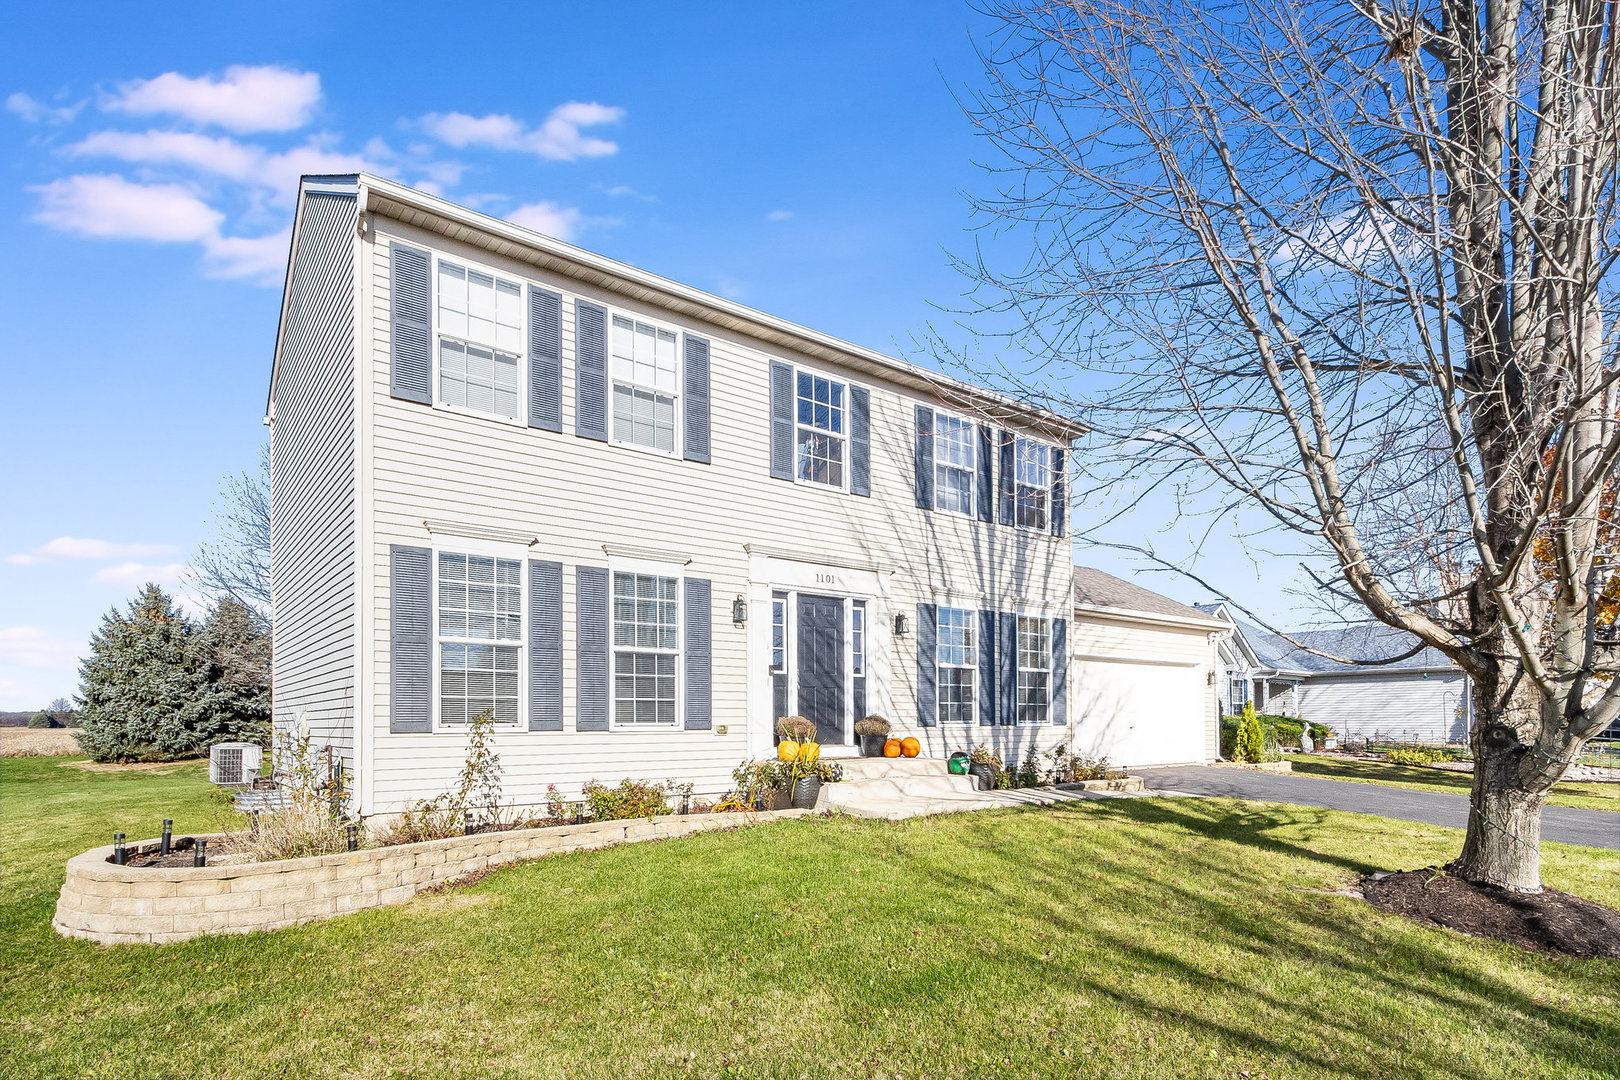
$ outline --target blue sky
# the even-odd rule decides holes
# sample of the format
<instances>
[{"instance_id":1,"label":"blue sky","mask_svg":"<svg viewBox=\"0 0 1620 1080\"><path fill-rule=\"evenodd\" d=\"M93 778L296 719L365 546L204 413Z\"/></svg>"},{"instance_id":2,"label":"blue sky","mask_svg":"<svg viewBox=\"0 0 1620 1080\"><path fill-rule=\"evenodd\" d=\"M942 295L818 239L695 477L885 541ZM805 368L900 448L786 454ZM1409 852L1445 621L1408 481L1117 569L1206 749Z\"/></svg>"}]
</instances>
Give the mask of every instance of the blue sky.
<instances>
[{"instance_id":1,"label":"blue sky","mask_svg":"<svg viewBox=\"0 0 1620 1080\"><path fill-rule=\"evenodd\" d=\"M0 182L0 291L8 299L0 345L9 391L0 400L8 463L0 488L0 709L34 708L76 689L76 663L102 614L149 579L175 587L196 544L207 538L222 476L255 463L296 177L300 172L369 169L862 344L927 363L916 338L960 300L964 285L947 256L969 250L973 220L965 193L986 189L976 160L985 154L953 97L980 78L971 38L982 18L958 5L519 5L446 19L444 5L280 5L237 11L226 5L98 5L60 3L16 10L0 47L6 172ZM1260 576L1244 558L1222 556L1240 586ZM1201 599L1189 584L1158 578L1146 582L1185 600ZM1130 562L1092 550L1083 559L1117 572ZM1136 537L1164 526L1137 515L1126 527Z\"/></svg>"}]
</instances>

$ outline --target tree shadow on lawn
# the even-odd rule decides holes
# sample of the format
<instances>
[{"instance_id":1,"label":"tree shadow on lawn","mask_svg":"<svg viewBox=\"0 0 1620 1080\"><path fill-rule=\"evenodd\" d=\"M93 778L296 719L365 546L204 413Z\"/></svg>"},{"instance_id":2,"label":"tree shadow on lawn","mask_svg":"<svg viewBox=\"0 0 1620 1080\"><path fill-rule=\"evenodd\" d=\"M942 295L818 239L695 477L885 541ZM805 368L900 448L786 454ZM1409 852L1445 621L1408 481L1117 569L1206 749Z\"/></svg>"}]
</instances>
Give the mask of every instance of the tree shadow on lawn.
<instances>
[{"instance_id":1,"label":"tree shadow on lawn","mask_svg":"<svg viewBox=\"0 0 1620 1080\"><path fill-rule=\"evenodd\" d=\"M997 847L994 818L982 819L985 861L968 873L962 865L930 868L938 890L973 892L975 900L1017 909L1051 927L1056 937L1122 958L1118 964L1094 968L1045 964L1040 942L982 941L980 958L1006 980L1025 981L1032 977L1056 982L1071 993L1089 992L1191 1032L1338 1075L1379 1078L1401 1072L1476 1077L1498 1074L1464 1067L1447 1045L1426 1045L1406 1015L1415 1001L1447 1011L1456 1023L1489 1027L1508 1044L1520 1044L1531 1031L1537 1053L1603 1072L1615 1068L1618 1056L1601 1048L1620 1046L1620 1022L1599 1020L1538 1001L1483 965L1459 958L1456 940L1445 933L1287 886L1253 860L1219 851L1210 840L1321 864L1360 875L1378 868L1362 860L1321 852L1276 834L1322 824L1330 812L1306 808L1248 809L1212 818L1209 805L1167 800L1108 800L1013 812L1045 815L1057 833L1098 821L1154 828L1183 876L1226 887L1213 896L1155 872L1154 846L1116 853L1095 844L1070 850L1076 872L1099 874L1111 885L1110 902L1144 930L1135 935L1100 925L1083 903L1052 904L1053 893L1031 892L1029 852ZM1365 1007L1320 1005L1304 992L1292 997L1266 988L1285 968L1330 989L1368 994ZM1121 984L1125 978L1173 984L1201 998L1231 998L1230 1006L1196 1011ZM1239 958L1235 976L1193 962L1188 954L1207 945L1238 950L1267 969L1255 973ZM1169 918L1189 928L1187 953L1141 942ZM1577 962L1526 956L1523 963L1567 975L1602 974ZM1489 951L1513 947L1481 943Z\"/></svg>"}]
</instances>

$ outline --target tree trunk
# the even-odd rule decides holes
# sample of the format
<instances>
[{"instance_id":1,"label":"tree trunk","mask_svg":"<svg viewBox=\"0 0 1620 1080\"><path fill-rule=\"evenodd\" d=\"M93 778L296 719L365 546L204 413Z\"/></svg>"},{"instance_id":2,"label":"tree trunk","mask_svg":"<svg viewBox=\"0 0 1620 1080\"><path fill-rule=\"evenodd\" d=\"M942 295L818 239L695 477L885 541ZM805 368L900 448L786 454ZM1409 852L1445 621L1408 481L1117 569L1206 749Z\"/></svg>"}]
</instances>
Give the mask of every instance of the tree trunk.
<instances>
[{"instance_id":1,"label":"tree trunk","mask_svg":"<svg viewBox=\"0 0 1620 1080\"><path fill-rule=\"evenodd\" d=\"M1541 813L1545 792L1529 790L1518 771L1525 748L1515 741L1505 746L1492 745L1491 731L1508 727L1499 711L1476 709L1479 720L1471 736L1475 765L1469 817L1463 852L1454 865L1455 872L1469 881L1493 885L1531 894L1541 890L1539 845Z\"/></svg>"}]
</instances>

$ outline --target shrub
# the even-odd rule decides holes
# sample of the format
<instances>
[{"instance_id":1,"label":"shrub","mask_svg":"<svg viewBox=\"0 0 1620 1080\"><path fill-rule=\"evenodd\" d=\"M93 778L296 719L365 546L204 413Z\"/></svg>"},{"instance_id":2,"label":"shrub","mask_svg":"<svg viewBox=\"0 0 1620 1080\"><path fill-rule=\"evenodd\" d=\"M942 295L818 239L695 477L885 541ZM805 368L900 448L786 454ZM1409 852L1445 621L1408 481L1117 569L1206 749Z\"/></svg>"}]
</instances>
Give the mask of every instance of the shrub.
<instances>
[{"instance_id":1,"label":"shrub","mask_svg":"<svg viewBox=\"0 0 1620 1080\"><path fill-rule=\"evenodd\" d=\"M1073 752L1066 744L1062 744L1047 754L1054 764L1050 774L1051 782L1060 784L1089 780L1106 779L1125 775L1118 770L1110 770L1107 758L1088 758Z\"/></svg>"},{"instance_id":2,"label":"shrub","mask_svg":"<svg viewBox=\"0 0 1620 1080\"><path fill-rule=\"evenodd\" d=\"M27 722L27 729L50 729L58 726L55 720L46 712L42 710L32 715Z\"/></svg>"},{"instance_id":3,"label":"shrub","mask_svg":"<svg viewBox=\"0 0 1620 1080\"><path fill-rule=\"evenodd\" d=\"M1276 745L1298 747L1305 722L1300 719L1269 714L1256 714L1262 733L1262 739L1269 735ZM1221 718L1220 727L1220 749L1223 757L1235 758L1238 731L1243 716L1228 715ZM1318 744L1331 735L1331 730L1323 724L1309 723L1312 737Z\"/></svg>"},{"instance_id":4,"label":"shrub","mask_svg":"<svg viewBox=\"0 0 1620 1080\"><path fill-rule=\"evenodd\" d=\"M603 786L593 780L584 785L583 794L590 808L592 820L604 821L656 816L672 813L668 800L671 795L690 794L691 785L677 785L673 780L663 783L641 780L624 779L614 789Z\"/></svg>"},{"instance_id":5,"label":"shrub","mask_svg":"<svg viewBox=\"0 0 1620 1080\"><path fill-rule=\"evenodd\" d=\"M758 761L746 760L733 770L733 781L736 786L722 802L723 806L735 803L751 808L759 797L769 797L787 785L784 764L774 759L767 759Z\"/></svg>"},{"instance_id":6,"label":"shrub","mask_svg":"<svg viewBox=\"0 0 1620 1080\"><path fill-rule=\"evenodd\" d=\"M339 853L347 850L347 818L345 813L348 797L342 773L326 775L308 732L287 732L278 737L275 751L276 769L289 799L285 808L276 812L253 814L251 827L244 833L232 834L234 842L258 861L267 861Z\"/></svg>"},{"instance_id":7,"label":"shrub","mask_svg":"<svg viewBox=\"0 0 1620 1080\"><path fill-rule=\"evenodd\" d=\"M1249 763L1258 763L1265 757L1264 738L1259 720L1251 703L1246 703L1238 729L1233 755L1234 760Z\"/></svg>"},{"instance_id":8,"label":"shrub","mask_svg":"<svg viewBox=\"0 0 1620 1080\"><path fill-rule=\"evenodd\" d=\"M1044 779L1039 764L1038 753L1035 740L1032 739L1025 756L1018 768L1016 775L1016 787L1028 787L1039 786Z\"/></svg>"},{"instance_id":9,"label":"shrub","mask_svg":"<svg viewBox=\"0 0 1620 1080\"><path fill-rule=\"evenodd\" d=\"M500 806L502 768L491 742L494 724L493 710L485 710L469 722L466 757L455 788L430 800L419 800L400 814L382 835L379 841L385 845L411 843L460 835L466 831L470 813L474 825L480 827L497 826L505 823L506 813L510 808Z\"/></svg>"},{"instance_id":10,"label":"shrub","mask_svg":"<svg viewBox=\"0 0 1620 1080\"><path fill-rule=\"evenodd\" d=\"M860 736L887 736L891 730L891 725L886 719L878 715L869 715L856 721L854 727L855 733Z\"/></svg>"},{"instance_id":11,"label":"shrub","mask_svg":"<svg viewBox=\"0 0 1620 1080\"><path fill-rule=\"evenodd\" d=\"M1408 766L1426 766L1442 760L1453 760L1455 755L1439 749L1416 747L1393 748L1384 755L1384 759L1387 763Z\"/></svg>"},{"instance_id":12,"label":"shrub","mask_svg":"<svg viewBox=\"0 0 1620 1080\"><path fill-rule=\"evenodd\" d=\"M817 730L815 724L803 715L778 718L777 729L779 740L806 741L815 741Z\"/></svg>"}]
</instances>

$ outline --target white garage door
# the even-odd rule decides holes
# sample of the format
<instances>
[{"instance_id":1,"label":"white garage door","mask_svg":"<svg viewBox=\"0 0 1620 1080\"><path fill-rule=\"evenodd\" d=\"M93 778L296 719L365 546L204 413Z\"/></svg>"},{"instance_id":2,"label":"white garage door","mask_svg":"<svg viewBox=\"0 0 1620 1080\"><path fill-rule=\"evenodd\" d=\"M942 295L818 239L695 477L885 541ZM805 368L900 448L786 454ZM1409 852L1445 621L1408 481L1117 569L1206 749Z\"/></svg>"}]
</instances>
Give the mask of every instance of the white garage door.
<instances>
[{"instance_id":1,"label":"white garage door","mask_svg":"<svg viewBox=\"0 0 1620 1080\"><path fill-rule=\"evenodd\" d=\"M1201 670L1195 667L1085 660L1071 667L1072 701L1077 749L1091 757L1105 757L1113 764L1128 766L1201 762L1205 757L1205 685Z\"/></svg>"}]
</instances>

